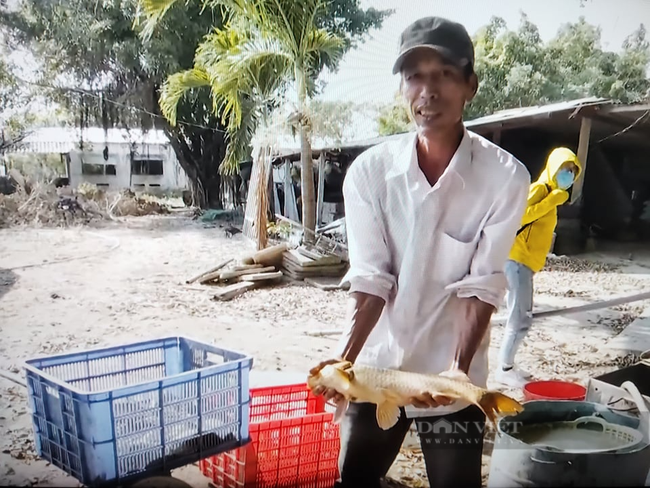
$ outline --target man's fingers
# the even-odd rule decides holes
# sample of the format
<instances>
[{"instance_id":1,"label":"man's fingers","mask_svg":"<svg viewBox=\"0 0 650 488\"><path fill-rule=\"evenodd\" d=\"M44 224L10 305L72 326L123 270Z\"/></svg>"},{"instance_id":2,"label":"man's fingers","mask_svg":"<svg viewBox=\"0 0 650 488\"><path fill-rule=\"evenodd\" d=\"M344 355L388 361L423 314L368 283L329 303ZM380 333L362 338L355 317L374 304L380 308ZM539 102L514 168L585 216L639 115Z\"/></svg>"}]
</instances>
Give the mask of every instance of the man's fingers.
<instances>
[{"instance_id":1,"label":"man's fingers","mask_svg":"<svg viewBox=\"0 0 650 488\"><path fill-rule=\"evenodd\" d=\"M424 392L417 396L411 398L411 403L418 408L434 408L440 406L446 406L451 404L455 401L449 397L441 396L433 396L428 393Z\"/></svg>"},{"instance_id":2,"label":"man's fingers","mask_svg":"<svg viewBox=\"0 0 650 488\"><path fill-rule=\"evenodd\" d=\"M452 398L451 398L443 396L437 396L433 399L437 404L443 406L447 406L455 402Z\"/></svg>"},{"instance_id":3,"label":"man's fingers","mask_svg":"<svg viewBox=\"0 0 650 488\"><path fill-rule=\"evenodd\" d=\"M422 395L414 397L413 396L410 400L413 405L418 408L427 408L430 406L424 399Z\"/></svg>"},{"instance_id":4,"label":"man's fingers","mask_svg":"<svg viewBox=\"0 0 650 488\"><path fill-rule=\"evenodd\" d=\"M324 362L321 362L316 366L310 370L310 374L313 375L315 375L320 372L321 369L328 364L325 360Z\"/></svg>"},{"instance_id":5,"label":"man's fingers","mask_svg":"<svg viewBox=\"0 0 650 488\"><path fill-rule=\"evenodd\" d=\"M343 398L336 390L330 389L326 389L323 396L329 401L338 401Z\"/></svg>"},{"instance_id":6,"label":"man's fingers","mask_svg":"<svg viewBox=\"0 0 650 488\"><path fill-rule=\"evenodd\" d=\"M315 375L320 372L321 369L330 364L334 364L341 361L340 359L330 359L321 362L310 370L310 375Z\"/></svg>"}]
</instances>

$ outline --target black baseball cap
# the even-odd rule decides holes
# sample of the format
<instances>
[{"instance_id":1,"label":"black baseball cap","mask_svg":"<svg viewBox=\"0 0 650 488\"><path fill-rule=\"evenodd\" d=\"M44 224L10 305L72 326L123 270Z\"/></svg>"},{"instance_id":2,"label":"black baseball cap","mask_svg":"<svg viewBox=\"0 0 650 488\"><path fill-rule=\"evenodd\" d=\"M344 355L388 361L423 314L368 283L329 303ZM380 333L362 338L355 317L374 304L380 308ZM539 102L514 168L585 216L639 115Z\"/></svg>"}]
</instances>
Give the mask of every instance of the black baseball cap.
<instances>
[{"instance_id":1,"label":"black baseball cap","mask_svg":"<svg viewBox=\"0 0 650 488\"><path fill-rule=\"evenodd\" d=\"M418 20L407 27L400 36L400 45L398 57L393 67L393 74L400 72L403 62L410 53L416 49L424 47L436 50L446 59L461 68L474 65L474 48L472 40L464 26L460 24L441 17L426 17Z\"/></svg>"}]
</instances>

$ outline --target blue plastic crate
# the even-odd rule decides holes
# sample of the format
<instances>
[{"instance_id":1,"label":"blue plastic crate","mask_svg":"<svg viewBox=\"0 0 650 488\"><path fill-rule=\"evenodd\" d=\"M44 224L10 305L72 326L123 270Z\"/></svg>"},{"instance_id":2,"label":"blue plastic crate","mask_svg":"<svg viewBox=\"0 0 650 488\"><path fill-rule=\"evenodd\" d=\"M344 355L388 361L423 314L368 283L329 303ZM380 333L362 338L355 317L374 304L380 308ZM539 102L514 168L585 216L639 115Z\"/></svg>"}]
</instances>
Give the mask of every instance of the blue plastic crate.
<instances>
[{"instance_id":1,"label":"blue plastic crate","mask_svg":"<svg viewBox=\"0 0 650 488\"><path fill-rule=\"evenodd\" d=\"M88 486L97 486L128 482L167 471L249 443L249 373L254 360L249 356L187 338L176 336L121 346L28 360L25 365L29 399L33 420L37 454Z\"/></svg>"}]
</instances>

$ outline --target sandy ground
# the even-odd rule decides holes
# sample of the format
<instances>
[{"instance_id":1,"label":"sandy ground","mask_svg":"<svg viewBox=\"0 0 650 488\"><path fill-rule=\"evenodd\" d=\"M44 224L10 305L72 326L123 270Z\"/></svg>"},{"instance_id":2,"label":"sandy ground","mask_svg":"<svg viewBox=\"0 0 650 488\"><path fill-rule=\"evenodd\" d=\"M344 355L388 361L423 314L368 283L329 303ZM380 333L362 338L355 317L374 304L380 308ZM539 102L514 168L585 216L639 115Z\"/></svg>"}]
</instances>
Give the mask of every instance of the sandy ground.
<instances>
[{"instance_id":1,"label":"sandy ground","mask_svg":"<svg viewBox=\"0 0 650 488\"><path fill-rule=\"evenodd\" d=\"M37 356L118 344L181 333L254 355L255 370L304 372L319 359L326 357L335 344L334 338L306 336L305 331L337 328L344 317L345 292L328 292L307 286L290 284L270 289L256 290L230 302L212 302L210 290L184 285L185 280L230 257L240 257L253 247L239 234L228 239L222 229L177 216L131 218L101 226L67 229L42 229L16 228L0 230L0 369L19 373L23 361ZM642 313L648 301L625 306L564 317L554 317L536 322L521 352L521 366L541 378L569 378L585 382L587 378L619 367L621 359L603 352L602 346ZM618 250L588 257L599 262L560 261L536 277L536 309L546 309L575 305L635 292L650 285L650 254ZM23 388L0 377L0 484L19 486L78 486L76 481L35 456L26 393ZM418 450L403 450L389 475L407 486L427 486L421 457ZM179 470L177 476L200 488L207 486L207 480L192 466ZM493 359L502 334L502 325L496 320L492 329ZM487 442L484 468L486 475L491 444ZM520 398L520 392L509 392Z\"/></svg>"}]
</instances>

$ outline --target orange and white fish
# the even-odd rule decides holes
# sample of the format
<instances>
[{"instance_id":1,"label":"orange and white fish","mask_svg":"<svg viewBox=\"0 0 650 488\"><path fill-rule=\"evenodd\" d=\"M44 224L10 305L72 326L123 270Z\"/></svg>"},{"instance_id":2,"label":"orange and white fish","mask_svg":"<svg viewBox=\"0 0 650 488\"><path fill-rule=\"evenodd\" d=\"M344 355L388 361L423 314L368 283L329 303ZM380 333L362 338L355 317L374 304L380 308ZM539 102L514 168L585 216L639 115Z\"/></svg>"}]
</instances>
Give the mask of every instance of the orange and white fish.
<instances>
[{"instance_id":1,"label":"orange and white fish","mask_svg":"<svg viewBox=\"0 0 650 488\"><path fill-rule=\"evenodd\" d=\"M396 424L401 414L400 408L411 404L411 398L428 392L431 396L444 396L456 400L461 399L478 406L485 414L490 423L496 425L497 417L511 415L521 412L524 407L517 401L497 391L490 391L472 384L467 376L460 373L459 377L408 372L398 370L374 368L345 361L327 365L314 375L308 375L307 384L312 390L319 386L335 390L346 399L338 404L333 422L339 423L350 402L365 402L377 404L377 422L382 429L387 430Z\"/></svg>"}]
</instances>

